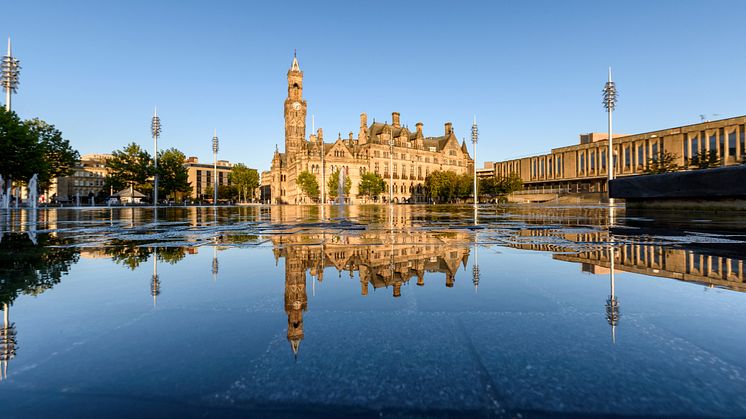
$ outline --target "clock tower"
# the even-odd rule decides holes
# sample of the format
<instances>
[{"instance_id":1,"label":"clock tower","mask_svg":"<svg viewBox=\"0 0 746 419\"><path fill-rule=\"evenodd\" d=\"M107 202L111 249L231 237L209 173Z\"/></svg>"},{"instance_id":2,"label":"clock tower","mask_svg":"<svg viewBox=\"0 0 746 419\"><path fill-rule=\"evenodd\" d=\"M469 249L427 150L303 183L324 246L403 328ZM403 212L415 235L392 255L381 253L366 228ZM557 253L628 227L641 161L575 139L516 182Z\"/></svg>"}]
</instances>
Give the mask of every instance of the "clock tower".
<instances>
[{"instance_id":1,"label":"clock tower","mask_svg":"<svg viewBox=\"0 0 746 419\"><path fill-rule=\"evenodd\" d=\"M285 151L289 161L294 160L296 153L301 149L305 139L305 130L307 106L306 102L302 96L302 90L303 74L299 67L297 57L294 53L292 64L287 74L288 86L288 95L284 104L285 128Z\"/></svg>"}]
</instances>

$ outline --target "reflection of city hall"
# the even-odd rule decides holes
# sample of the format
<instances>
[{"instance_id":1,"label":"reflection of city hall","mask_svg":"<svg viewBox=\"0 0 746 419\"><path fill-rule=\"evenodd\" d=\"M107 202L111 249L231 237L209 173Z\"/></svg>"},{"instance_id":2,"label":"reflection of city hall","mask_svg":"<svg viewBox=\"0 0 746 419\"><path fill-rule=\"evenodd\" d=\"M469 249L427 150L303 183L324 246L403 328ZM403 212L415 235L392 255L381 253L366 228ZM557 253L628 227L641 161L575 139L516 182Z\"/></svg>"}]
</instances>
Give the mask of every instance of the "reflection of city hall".
<instances>
[{"instance_id":1,"label":"reflection of city hall","mask_svg":"<svg viewBox=\"0 0 746 419\"><path fill-rule=\"evenodd\" d=\"M358 272L362 296L368 295L369 289L391 288L393 297L400 297L403 285L415 278L417 286L425 286L425 273L444 273L445 287L453 287L458 266L466 267L469 251L467 233L454 233L438 236L425 232L400 233L368 232L355 236L334 236L321 232L313 234L298 234L279 236L272 239L276 259L285 258L285 310L288 316L287 338L291 345L293 352L297 354L300 343L304 336L303 323L303 312L307 310L308 302L306 286L308 270L313 280L323 281L325 268L336 268L338 272L348 271L351 277ZM320 243L315 246L308 243Z\"/></svg>"},{"instance_id":2,"label":"reflection of city hall","mask_svg":"<svg viewBox=\"0 0 746 419\"><path fill-rule=\"evenodd\" d=\"M675 162L681 167L687 166L696 155L704 156L714 151L721 165L733 165L746 161L746 116L730 118L633 135L615 135L613 144L615 165L614 172L616 176L627 176L643 174L652 159L656 159L666 152L676 156ZM487 162L484 169L479 170L480 177L493 175L500 177L515 173L520 175L526 189L553 188L566 188L572 191L606 191L608 134L591 133L580 135L580 144L552 149L551 153L493 163Z\"/></svg>"},{"instance_id":3,"label":"reflection of city hall","mask_svg":"<svg viewBox=\"0 0 746 419\"><path fill-rule=\"evenodd\" d=\"M309 203L313 201L301 191L296 181L299 174L305 171L312 173L322 189L332 173L341 168L351 181L349 202L359 198L358 184L362 175L367 172L373 172L382 176L387 183L393 176L393 201L398 202L420 202L425 200L423 184L426 176L436 170L453 171L460 174L472 172L473 162L464 143L459 144L451 123L446 123L443 135L436 137L424 137L422 123L417 123L414 132L401 124L399 112L393 112L391 124L374 122L368 126L366 113L360 115L360 126L357 138L350 132L348 138L338 137L333 143L325 143L321 128L306 140L306 122L307 102L302 98L303 76L296 57L288 73L288 96L284 103L285 126L285 153L275 151L270 172L263 174L263 186L269 186L272 203ZM384 200L388 198L388 193L384 193ZM327 189L326 198L330 195Z\"/></svg>"}]
</instances>

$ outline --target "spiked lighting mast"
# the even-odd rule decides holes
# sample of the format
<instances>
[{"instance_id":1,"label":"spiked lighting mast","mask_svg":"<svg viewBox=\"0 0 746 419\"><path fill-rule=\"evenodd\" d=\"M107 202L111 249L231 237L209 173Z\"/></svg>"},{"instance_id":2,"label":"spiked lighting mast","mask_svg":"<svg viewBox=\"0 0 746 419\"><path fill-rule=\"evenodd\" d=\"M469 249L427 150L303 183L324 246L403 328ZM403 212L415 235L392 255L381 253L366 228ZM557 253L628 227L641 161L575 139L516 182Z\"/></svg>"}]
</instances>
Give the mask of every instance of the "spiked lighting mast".
<instances>
[{"instance_id":1,"label":"spiked lighting mast","mask_svg":"<svg viewBox=\"0 0 746 419\"><path fill-rule=\"evenodd\" d=\"M158 171L158 139L160 135L161 131L161 124L160 119L157 114L157 108L156 106L154 113L151 123L151 132L153 137L154 143L154 183L153 206L157 206L158 202L159 176Z\"/></svg>"},{"instance_id":2,"label":"spiked lighting mast","mask_svg":"<svg viewBox=\"0 0 746 419\"><path fill-rule=\"evenodd\" d=\"M0 66L0 82L5 92L5 108L7 112L11 111L11 95L17 93L17 89L19 82L19 77L20 69L19 60L12 56L11 41L10 36L8 39L7 51L7 55L3 57Z\"/></svg>"},{"instance_id":3,"label":"spiked lighting mast","mask_svg":"<svg viewBox=\"0 0 746 419\"><path fill-rule=\"evenodd\" d=\"M217 205L218 195L218 190L217 167L217 155L219 148L219 140L216 133L216 128L212 140L212 147L214 160L213 175L213 205Z\"/></svg>"},{"instance_id":4,"label":"spiked lighting mast","mask_svg":"<svg viewBox=\"0 0 746 419\"><path fill-rule=\"evenodd\" d=\"M609 67L608 74L608 80L603 90L603 104L608 114L608 141L607 164L607 171L608 175L607 190L608 191L610 185L610 181L614 179L614 166L612 130L612 117L617 101L617 91L615 83L612 80L611 67ZM610 197L610 203L614 202Z\"/></svg>"},{"instance_id":5,"label":"spiked lighting mast","mask_svg":"<svg viewBox=\"0 0 746 419\"><path fill-rule=\"evenodd\" d=\"M476 116L474 116L474 120L471 129L471 138L473 146L473 172L474 180L473 178L474 205L474 209L476 214L478 200L477 181L477 154L478 132L478 128L476 120Z\"/></svg>"}]
</instances>

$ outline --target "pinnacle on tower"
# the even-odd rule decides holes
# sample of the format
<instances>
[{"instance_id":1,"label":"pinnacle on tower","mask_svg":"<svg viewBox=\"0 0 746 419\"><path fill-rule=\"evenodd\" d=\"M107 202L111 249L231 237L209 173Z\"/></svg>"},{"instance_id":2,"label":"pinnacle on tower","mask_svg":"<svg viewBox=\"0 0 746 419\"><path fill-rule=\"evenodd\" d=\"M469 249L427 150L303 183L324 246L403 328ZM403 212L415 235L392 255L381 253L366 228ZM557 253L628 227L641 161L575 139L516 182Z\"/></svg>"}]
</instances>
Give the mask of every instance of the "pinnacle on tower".
<instances>
[{"instance_id":1,"label":"pinnacle on tower","mask_svg":"<svg viewBox=\"0 0 746 419\"><path fill-rule=\"evenodd\" d=\"M294 56L293 60L290 71L300 71L299 65L296 52L294 49Z\"/></svg>"}]
</instances>

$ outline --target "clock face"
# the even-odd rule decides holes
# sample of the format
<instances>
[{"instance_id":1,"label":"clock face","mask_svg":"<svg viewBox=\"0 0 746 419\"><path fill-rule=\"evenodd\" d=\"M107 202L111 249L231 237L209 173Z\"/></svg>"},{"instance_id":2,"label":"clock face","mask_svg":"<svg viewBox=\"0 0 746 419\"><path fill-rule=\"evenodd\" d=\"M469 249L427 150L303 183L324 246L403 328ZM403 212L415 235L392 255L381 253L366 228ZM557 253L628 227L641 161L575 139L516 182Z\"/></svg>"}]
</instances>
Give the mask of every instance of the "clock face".
<instances>
[{"instance_id":1,"label":"clock face","mask_svg":"<svg viewBox=\"0 0 746 419\"><path fill-rule=\"evenodd\" d=\"M297 111L298 110L301 108L301 104L298 102L294 102L292 105L293 109Z\"/></svg>"}]
</instances>

